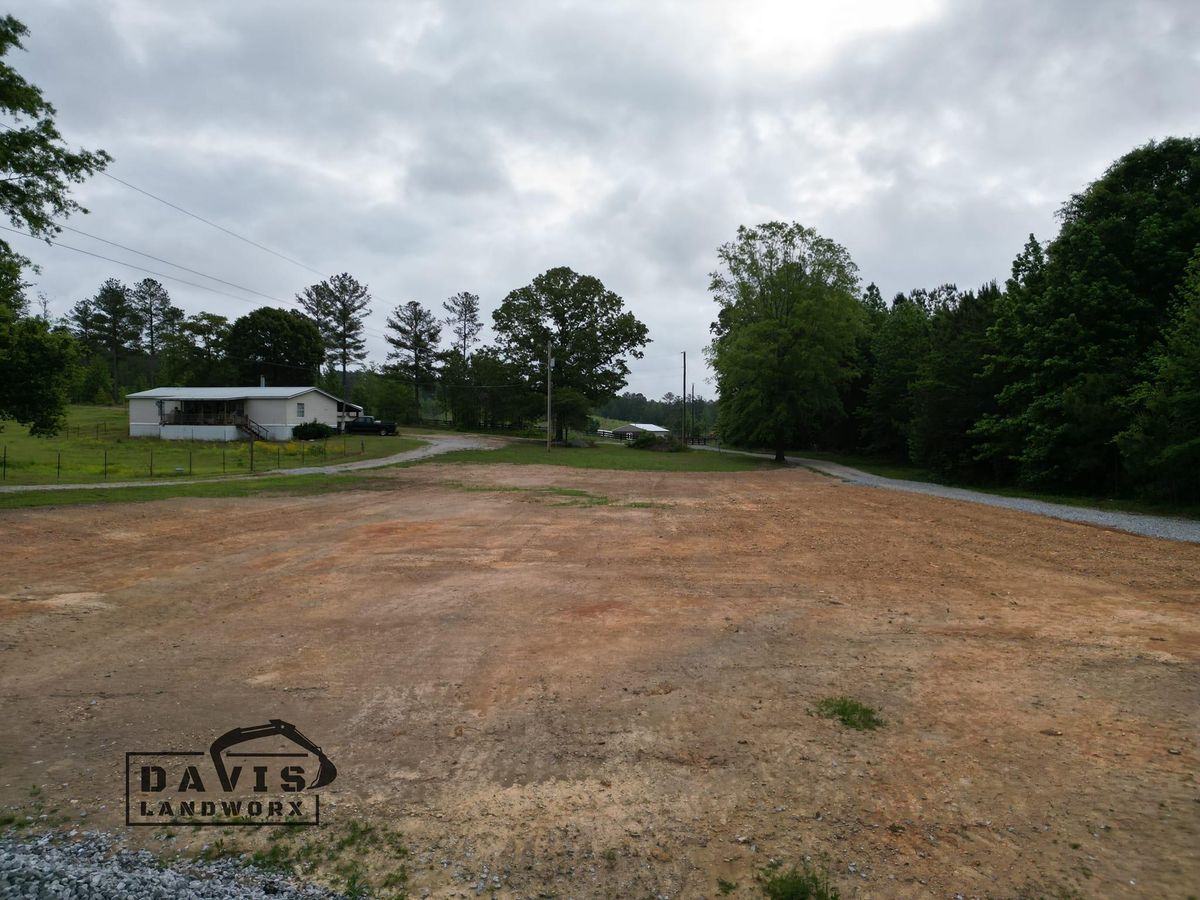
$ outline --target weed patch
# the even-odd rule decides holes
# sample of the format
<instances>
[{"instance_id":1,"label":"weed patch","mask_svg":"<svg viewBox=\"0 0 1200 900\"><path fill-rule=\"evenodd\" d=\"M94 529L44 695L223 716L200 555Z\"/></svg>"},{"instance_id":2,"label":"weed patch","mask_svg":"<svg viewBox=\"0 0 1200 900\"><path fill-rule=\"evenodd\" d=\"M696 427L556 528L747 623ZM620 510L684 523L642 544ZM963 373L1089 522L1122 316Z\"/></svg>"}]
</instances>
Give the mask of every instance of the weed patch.
<instances>
[{"instance_id":1,"label":"weed patch","mask_svg":"<svg viewBox=\"0 0 1200 900\"><path fill-rule=\"evenodd\" d=\"M814 714L823 718L836 719L847 727L857 730L874 730L883 725L884 721L875 709L845 695L818 700L814 707Z\"/></svg>"},{"instance_id":2,"label":"weed patch","mask_svg":"<svg viewBox=\"0 0 1200 900\"><path fill-rule=\"evenodd\" d=\"M792 867L784 872L778 865L768 867L756 877L764 896L770 900L839 900L840 894L830 882L826 873L806 862L800 867Z\"/></svg>"}]
</instances>

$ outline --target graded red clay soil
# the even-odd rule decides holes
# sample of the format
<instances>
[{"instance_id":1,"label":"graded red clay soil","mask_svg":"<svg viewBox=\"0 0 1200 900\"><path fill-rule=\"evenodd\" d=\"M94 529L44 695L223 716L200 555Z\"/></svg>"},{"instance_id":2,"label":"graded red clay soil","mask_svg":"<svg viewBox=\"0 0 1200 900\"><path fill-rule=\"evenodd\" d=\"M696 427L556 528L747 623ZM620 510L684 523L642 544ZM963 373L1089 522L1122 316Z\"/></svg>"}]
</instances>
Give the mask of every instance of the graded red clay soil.
<instances>
[{"instance_id":1,"label":"graded red clay soil","mask_svg":"<svg viewBox=\"0 0 1200 900\"><path fill-rule=\"evenodd\" d=\"M89 823L121 833L124 751L146 746L204 746L224 729L284 717L322 744L340 771L326 793L326 821L366 816L400 829L408 843L413 895L472 896L480 871L503 875L499 896L716 896L718 878L739 882L738 896L752 896L753 873L772 858L788 863L823 854L844 897L1186 896L1200 891L1200 548L940 499L854 487L801 470L713 474L599 472L547 467L429 465L386 473L391 489L305 497L195 499L1 513L0 628L0 804L26 803L30 784ZM864 733L809 714L818 699L846 693L879 709L887 724ZM578 488L609 499L606 505L565 494L465 489L463 485Z\"/></svg>"}]
</instances>

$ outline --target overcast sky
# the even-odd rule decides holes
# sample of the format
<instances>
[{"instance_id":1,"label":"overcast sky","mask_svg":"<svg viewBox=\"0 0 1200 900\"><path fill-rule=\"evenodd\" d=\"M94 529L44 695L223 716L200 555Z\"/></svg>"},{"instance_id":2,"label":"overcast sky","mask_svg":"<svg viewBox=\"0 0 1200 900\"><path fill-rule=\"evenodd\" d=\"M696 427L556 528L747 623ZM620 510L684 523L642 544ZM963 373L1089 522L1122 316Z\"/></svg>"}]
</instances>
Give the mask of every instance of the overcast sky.
<instances>
[{"instance_id":1,"label":"overcast sky","mask_svg":"<svg viewBox=\"0 0 1200 900\"><path fill-rule=\"evenodd\" d=\"M328 274L347 270L372 288L369 351L381 363L386 312L412 298L433 308L461 289L480 294L488 315L507 292L558 264L600 277L648 325L652 342L634 366L629 388L655 397L680 388L680 352L685 350L698 393L711 394L699 364L715 309L706 287L717 249L742 224L796 220L847 246L865 282L876 281L885 295L949 281L968 288L1004 276L1029 232L1045 239L1056 233L1055 210L1121 154L1153 138L1197 133L1200 110L1200 4L1192 0L1006 0L992 3L927 0L596 2L259 2L255 0L20 0L9 7L33 32L10 61L57 105L59 126L71 143L112 153L111 173ZM288 301L316 277L101 176L76 191L92 214L69 219L70 226ZM132 283L145 273L13 236L13 246L44 266L37 283L59 315L112 275ZM214 283L241 301L163 279L179 307L236 317L268 301ZM68 232L63 242L190 280L202 279Z\"/></svg>"}]
</instances>

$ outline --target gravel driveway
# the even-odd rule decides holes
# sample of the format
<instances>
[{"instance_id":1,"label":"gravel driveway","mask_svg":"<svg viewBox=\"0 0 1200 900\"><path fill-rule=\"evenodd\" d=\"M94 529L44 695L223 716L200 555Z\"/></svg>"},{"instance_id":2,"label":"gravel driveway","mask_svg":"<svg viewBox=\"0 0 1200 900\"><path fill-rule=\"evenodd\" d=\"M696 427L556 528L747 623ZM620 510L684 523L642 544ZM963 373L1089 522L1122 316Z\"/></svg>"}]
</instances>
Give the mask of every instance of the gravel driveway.
<instances>
[{"instance_id":1,"label":"gravel driveway","mask_svg":"<svg viewBox=\"0 0 1200 900\"><path fill-rule=\"evenodd\" d=\"M1001 496L973 490L929 483L890 478L871 474L841 464L803 457L789 456L786 461L851 483L890 490L922 494L1021 511L1052 518L1095 525L1145 536L1184 542L1200 543L1200 521L1182 518L1093 509L1024 498ZM746 453L750 455L771 458L766 454Z\"/></svg>"}]
</instances>

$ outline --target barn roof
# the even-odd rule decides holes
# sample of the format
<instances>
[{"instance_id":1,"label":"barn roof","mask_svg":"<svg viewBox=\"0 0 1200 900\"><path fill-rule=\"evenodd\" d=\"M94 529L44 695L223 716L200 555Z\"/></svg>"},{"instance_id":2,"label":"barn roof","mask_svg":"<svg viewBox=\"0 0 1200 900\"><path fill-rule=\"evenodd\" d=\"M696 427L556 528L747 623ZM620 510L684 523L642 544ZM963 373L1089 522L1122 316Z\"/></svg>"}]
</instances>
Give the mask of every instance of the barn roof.
<instances>
[{"instance_id":1,"label":"barn roof","mask_svg":"<svg viewBox=\"0 0 1200 900\"><path fill-rule=\"evenodd\" d=\"M653 424L643 423L631 423L612 430L615 432L632 429L636 429L644 432L655 433L669 433L668 429Z\"/></svg>"}]
</instances>

